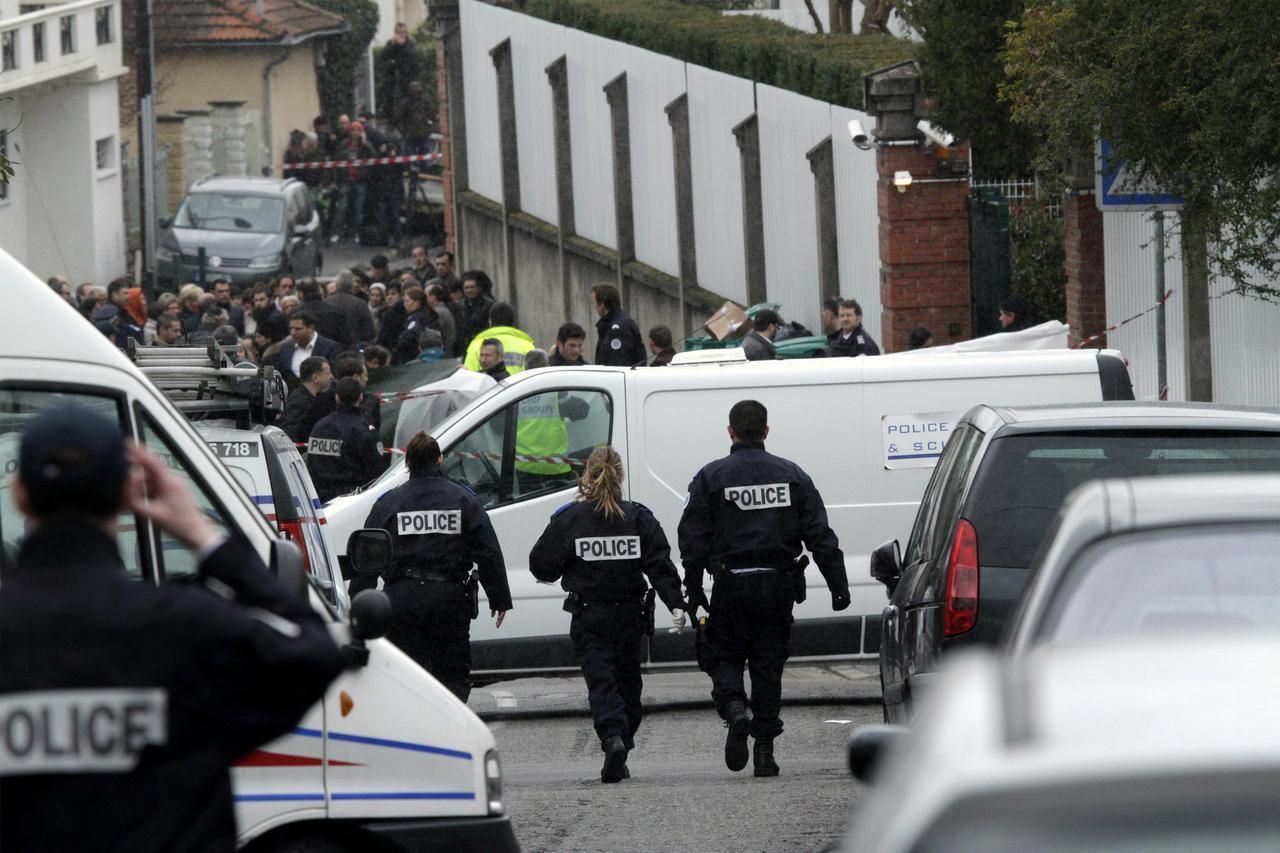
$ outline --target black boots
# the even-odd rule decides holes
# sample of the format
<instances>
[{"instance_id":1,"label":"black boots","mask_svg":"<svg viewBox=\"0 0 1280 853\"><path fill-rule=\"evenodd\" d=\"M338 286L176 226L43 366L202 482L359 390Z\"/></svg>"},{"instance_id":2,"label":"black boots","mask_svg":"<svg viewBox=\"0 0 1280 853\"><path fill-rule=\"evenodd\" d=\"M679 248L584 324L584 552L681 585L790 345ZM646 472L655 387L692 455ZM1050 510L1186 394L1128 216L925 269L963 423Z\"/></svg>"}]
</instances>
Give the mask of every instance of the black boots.
<instances>
[{"instance_id":1,"label":"black boots","mask_svg":"<svg viewBox=\"0 0 1280 853\"><path fill-rule=\"evenodd\" d=\"M754 775L758 777L772 777L779 775L779 768L773 757L773 739L756 739L753 746Z\"/></svg>"},{"instance_id":2,"label":"black boots","mask_svg":"<svg viewBox=\"0 0 1280 853\"><path fill-rule=\"evenodd\" d=\"M605 758L601 773L601 782L606 783L616 783L629 776L626 766L628 752L621 736L613 735L604 740L602 747L605 754Z\"/></svg>"},{"instance_id":3,"label":"black boots","mask_svg":"<svg viewBox=\"0 0 1280 853\"><path fill-rule=\"evenodd\" d=\"M748 762L748 747L747 742L751 720L747 715L744 702L734 700L726 707L725 724L728 730L724 751L725 762L728 769L736 772L742 770Z\"/></svg>"}]
</instances>

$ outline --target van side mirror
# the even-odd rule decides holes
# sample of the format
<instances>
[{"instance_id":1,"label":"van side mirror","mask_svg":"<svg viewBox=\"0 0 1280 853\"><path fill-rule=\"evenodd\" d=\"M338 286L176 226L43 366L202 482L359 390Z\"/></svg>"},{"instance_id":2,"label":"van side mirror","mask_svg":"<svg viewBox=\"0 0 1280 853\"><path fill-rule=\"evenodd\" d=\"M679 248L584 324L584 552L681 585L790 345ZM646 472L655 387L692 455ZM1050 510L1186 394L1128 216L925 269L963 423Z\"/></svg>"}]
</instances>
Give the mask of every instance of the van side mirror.
<instances>
[{"instance_id":1,"label":"van side mirror","mask_svg":"<svg viewBox=\"0 0 1280 853\"><path fill-rule=\"evenodd\" d=\"M384 529L369 528L353 531L348 540L347 547L347 556L352 570L358 574L369 575L381 575L390 568L393 558L393 545L390 534Z\"/></svg>"},{"instance_id":2,"label":"van side mirror","mask_svg":"<svg viewBox=\"0 0 1280 853\"><path fill-rule=\"evenodd\" d=\"M892 595L902 574L901 555L898 541L894 539L884 543L876 548L872 553L870 559L870 571L872 578L885 585L890 595Z\"/></svg>"},{"instance_id":3,"label":"van side mirror","mask_svg":"<svg viewBox=\"0 0 1280 853\"><path fill-rule=\"evenodd\" d=\"M169 217L161 217L158 221L158 226L162 229L166 229L170 227L172 223L172 219Z\"/></svg>"},{"instance_id":4,"label":"van side mirror","mask_svg":"<svg viewBox=\"0 0 1280 853\"><path fill-rule=\"evenodd\" d=\"M281 539L274 539L271 543L268 567L279 583L291 597L303 600L306 596L307 584L305 563L300 549L292 542Z\"/></svg>"},{"instance_id":5,"label":"van side mirror","mask_svg":"<svg viewBox=\"0 0 1280 853\"><path fill-rule=\"evenodd\" d=\"M848 759L851 774L861 782L871 782L877 770L882 764L885 756L896 742L904 738L910 730L906 727L893 725L869 725L858 727L850 738L848 745Z\"/></svg>"},{"instance_id":6,"label":"van side mirror","mask_svg":"<svg viewBox=\"0 0 1280 853\"><path fill-rule=\"evenodd\" d=\"M356 595L351 603L349 620L352 640L341 649L349 668L360 668L368 664L369 653L366 642L383 636L390 630L392 622L392 606L388 596L380 590L367 589Z\"/></svg>"}]
</instances>

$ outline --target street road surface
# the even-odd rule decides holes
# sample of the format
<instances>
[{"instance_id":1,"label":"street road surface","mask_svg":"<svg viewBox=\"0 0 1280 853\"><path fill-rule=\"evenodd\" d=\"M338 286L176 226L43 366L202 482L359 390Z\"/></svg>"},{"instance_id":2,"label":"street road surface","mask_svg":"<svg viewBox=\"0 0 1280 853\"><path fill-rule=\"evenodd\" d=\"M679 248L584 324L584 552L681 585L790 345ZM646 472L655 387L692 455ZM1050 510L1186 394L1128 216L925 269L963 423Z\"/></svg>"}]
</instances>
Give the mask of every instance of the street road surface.
<instances>
[{"instance_id":1,"label":"street road surface","mask_svg":"<svg viewBox=\"0 0 1280 853\"><path fill-rule=\"evenodd\" d=\"M879 705L783 707L785 734L777 740L775 753L782 774L775 778L754 778L750 766L734 774L723 763L724 728L713 710L657 712L646 715L628 763L633 777L607 786L598 779L603 755L588 717L524 719L490 722L503 763L506 801L516 835L526 853L621 851L735 851L818 851L838 840L863 786L853 780L847 769L845 743L855 725L881 722Z\"/></svg>"}]
</instances>

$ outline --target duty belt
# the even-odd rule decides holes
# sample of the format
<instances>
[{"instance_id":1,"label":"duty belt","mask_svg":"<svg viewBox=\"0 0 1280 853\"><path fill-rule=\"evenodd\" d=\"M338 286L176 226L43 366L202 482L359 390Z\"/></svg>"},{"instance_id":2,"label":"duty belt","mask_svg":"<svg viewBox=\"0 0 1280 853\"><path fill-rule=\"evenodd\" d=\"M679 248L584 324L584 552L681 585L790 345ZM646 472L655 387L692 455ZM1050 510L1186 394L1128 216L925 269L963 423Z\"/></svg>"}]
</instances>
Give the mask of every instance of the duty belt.
<instances>
[{"instance_id":1,"label":"duty belt","mask_svg":"<svg viewBox=\"0 0 1280 853\"><path fill-rule=\"evenodd\" d=\"M440 581L461 584L465 583L465 578L462 578L437 571L419 568L408 568L402 571L401 577L412 579Z\"/></svg>"}]
</instances>

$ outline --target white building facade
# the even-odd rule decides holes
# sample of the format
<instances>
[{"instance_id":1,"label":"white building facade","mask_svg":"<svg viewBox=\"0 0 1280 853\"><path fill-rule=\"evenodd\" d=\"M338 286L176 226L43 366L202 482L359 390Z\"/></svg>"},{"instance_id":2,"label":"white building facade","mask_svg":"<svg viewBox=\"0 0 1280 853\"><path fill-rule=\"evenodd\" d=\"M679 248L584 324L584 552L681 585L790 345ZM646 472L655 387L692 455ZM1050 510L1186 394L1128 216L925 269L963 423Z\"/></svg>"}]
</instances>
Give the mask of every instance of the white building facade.
<instances>
[{"instance_id":1,"label":"white building facade","mask_svg":"<svg viewBox=\"0 0 1280 853\"><path fill-rule=\"evenodd\" d=\"M91 281L103 285L126 271L120 154L118 80L126 71L122 58L121 0L80 0L68 3L21 3L17 0L0 0L0 151L9 159L15 175L0 187L0 246L41 277L62 274L74 283Z\"/></svg>"}]
</instances>

